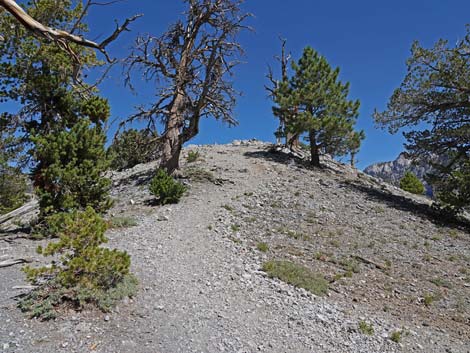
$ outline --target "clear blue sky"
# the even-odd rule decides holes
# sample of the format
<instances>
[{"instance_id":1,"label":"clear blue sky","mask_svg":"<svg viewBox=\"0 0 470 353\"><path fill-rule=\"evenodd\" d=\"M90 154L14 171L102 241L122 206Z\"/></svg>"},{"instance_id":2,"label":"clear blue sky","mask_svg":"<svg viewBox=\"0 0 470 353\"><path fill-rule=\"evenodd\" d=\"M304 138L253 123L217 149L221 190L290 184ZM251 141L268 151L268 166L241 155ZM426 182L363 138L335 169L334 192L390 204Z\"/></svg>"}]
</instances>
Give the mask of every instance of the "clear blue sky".
<instances>
[{"instance_id":1,"label":"clear blue sky","mask_svg":"<svg viewBox=\"0 0 470 353\"><path fill-rule=\"evenodd\" d=\"M403 0L387 1L357 0L316 1L310 0L247 0L243 8L256 16L248 22L254 28L254 32L241 34L240 40L246 51L245 64L238 67L234 78L236 86L244 94L239 98L235 115L241 125L231 129L221 123L210 120L202 122L201 133L192 142L199 144L228 142L234 139L256 138L267 141L274 141L273 132L277 126L277 122L272 115L270 102L264 89L267 64L275 64L273 58L279 51L279 34L288 39L288 46L295 59L299 57L304 47L310 45L327 58L331 64L341 68L341 80L351 82L351 98L358 99L362 102L358 127L366 131L367 137L358 158L361 169L374 162L394 159L403 149L403 139L401 134L391 136L388 132L376 129L371 116L374 108L383 109L394 89L400 85L406 71L405 61L409 56L412 40L418 40L426 46L430 46L439 38L447 38L453 43L464 35L466 23L470 23L470 0ZM182 0L129 0L106 8L96 7L90 18L91 36L103 36L113 29L114 19L124 19L128 14L145 13L144 17L132 25L132 32L126 34L117 42L112 45L111 53L119 58L125 56L135 36L139 33L161 34L183 11ZM112 77L101 87L103 95L109 98L112 106L113 118L124 118L133 112L133 105L153 99L153 90L142 86L138 96L133 96L123 85L120 70L115 70Z\"/></svg>"}]
</instances>

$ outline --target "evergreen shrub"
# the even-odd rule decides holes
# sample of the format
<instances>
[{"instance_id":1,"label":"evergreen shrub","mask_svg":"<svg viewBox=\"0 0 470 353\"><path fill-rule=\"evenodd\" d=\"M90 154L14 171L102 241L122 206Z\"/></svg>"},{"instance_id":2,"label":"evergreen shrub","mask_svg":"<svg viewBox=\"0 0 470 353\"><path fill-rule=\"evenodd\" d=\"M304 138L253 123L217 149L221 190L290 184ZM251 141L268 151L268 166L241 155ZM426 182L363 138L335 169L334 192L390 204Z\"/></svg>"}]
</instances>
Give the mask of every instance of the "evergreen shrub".
<instances>
[{"instance_id":1,"label":"evergreen shrub","mask_svg":"<svg viewBox=\"0 0 470 353\"><path fill-rule=\"evenodd\" d=\"M407 191L411 193L420 195L424 193L425 192L425 188L423 184L418 178L416 175L410 172L406 172L402 179L400 181L400 188L405 191Z\"/></svg>"},{"instance_id":2,"label":"evergreen shrub","mask_svg":"<svg viewBox=\"0 0 470 353\"><path fill-rule=\"evenodd\" d=\"M79 310L88 304L93 304L104 310L108 310L113 306L114 302L126 296L131 296L136 289L137 281L129 272L130 264L130 257L126 252L100 247L109 240L104 235L107 227L106 223L91 207L87 207L85 211L76 211L69 213L59 213L48 217L47 221L53 230L58 232L59 241L48 244L46 248L38 247L37 252L44 256L55 256L59 258L49 266L35 268L26 265L23 270L27 276L27 280L38 287L26 296L19 305L22 310L30 312L31 316L46 319L54 318L60 308L67 305Z\"/></svg>"},{"instance_id":3,"label":"evergreen shrub","mask_svg":"<svg viewBox=\"0 0 470 353\"><path fill-rule=\"evenodd\" d=\"M156 176L152 180L150 184L149 189L152 194L157 197L158 203L162 205L169 204L178 203L181 198L186 190L185 186L176 181L170 176L162 169L158 169Z\"/></svg>"}]
</instances>

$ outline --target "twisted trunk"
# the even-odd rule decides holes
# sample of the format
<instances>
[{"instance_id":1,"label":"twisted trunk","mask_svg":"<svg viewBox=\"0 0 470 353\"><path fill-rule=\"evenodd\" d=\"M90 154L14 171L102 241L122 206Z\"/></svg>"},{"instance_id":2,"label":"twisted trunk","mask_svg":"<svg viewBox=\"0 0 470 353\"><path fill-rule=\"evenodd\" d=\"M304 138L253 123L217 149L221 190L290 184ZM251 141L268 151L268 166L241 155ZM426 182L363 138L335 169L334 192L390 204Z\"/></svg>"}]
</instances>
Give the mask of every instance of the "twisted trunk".
<instances>
[{"instance_id":1,"label":"twisted trunk","mask_svg":"<svg viewBox=\"0 0 470 353\"><path fill-rule=\"evenodd\" d=\"M166 125L166 130L162 138L162 154L160 164L160 168L165 169L168 174L172 174L175 170L179 169L179 159L183 143L183 140L181 134L181 130L184 124L184 96L181 90L177 93L170 112Z\"/></svg>"},{"instance_id":2,"label":"twisted trunk","mask_svg":"<svg viewBox=\"0 0 470 353\"><path fill-rule=\"evenodd\" d=\"M288 132L286 136L286 148L287 146L290 150L294 150L299 149L299 134L297 133L292 133Z\"/></svg>"},{"instance_id":3,"label":"twisted trunk","mask_svg":"<svg viewBox=\"0 0 470 353\"><path fill-rule=\"evenodd\" d=\"M315 130L310 130L309 133L310 146L311 156L311 165L315 167L320 167L320 163L319 148L316 142Z\"/></svg>"}]
</instances>

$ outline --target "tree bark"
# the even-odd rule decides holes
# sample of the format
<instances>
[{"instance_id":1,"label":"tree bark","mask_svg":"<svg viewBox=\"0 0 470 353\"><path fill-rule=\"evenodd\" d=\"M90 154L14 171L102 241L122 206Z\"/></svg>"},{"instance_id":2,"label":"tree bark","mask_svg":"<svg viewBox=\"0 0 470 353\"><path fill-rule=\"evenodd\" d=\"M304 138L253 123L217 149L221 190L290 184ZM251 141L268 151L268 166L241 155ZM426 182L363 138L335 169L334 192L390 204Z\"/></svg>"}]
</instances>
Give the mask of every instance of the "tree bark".
<instances>
[{"instance_id":1,"label":"tree bark","mask_svg":"<svg viewBox=\"0 0 470 353\"><path fill-rule=\"evenodd\" d=\"M180 140L180 136L172 133L171 136L164 140L163 150L162 157L162 161L159 168L165 169L168 174L172 174L179 169L179 159L182 147L182 144Z\"/></svg>"},{"instance_id":2,"label":"tree bark","mask_svg":"<svg viewBox=\"0 0 470 353\"><path fill-rule=\"evenodd\" d=\"M163 144L161 161L160 162L160 168L165 169L168 174L172 174L175 170L179 169L179 158L183 143L181 132L184 122L184 95L181 89L176 95L172 105L166 126L166 130L162 138L162 144Z\"/></svg>"},{"instance_id":3,"label":"tree bark","mask_svg":"<svg viewBox=\"0 0 470 353\"><path fill-rule=\"evenodd\" d=\"M299 148L299 134L295 133L287 133L286 136L286 148L287 146L290 150L294 150Z\"/></svg>"},{"instance_id":4,"label":"tree bark","mask_svg":"<svg viewBox=\"0 0 470 353\"><path fill-rule=\"evenodd\" d=\"M317 143L316 144L315 132L316 131L312 130L310 131L309 132L310 148L311 154L311 165L315 167L320 167L320 162L319 149Z\"/></svg>"},{"instance_id":5,"label":"tree bark","mask_svg":"<svg viewBox=\"0 0 470 353\"><path fill-rule=\"evenodd\" d=\"M166 170L168 174L172 174L175 170L179 169L179 158L182 147L182 142L180 134L179 122L181 119L177 113L170 115L169 120L167 125L167 129L163 137L163 141L162 154L160 164L160 168Z\"/></svg>"},{"instance_id":6,"label":"tree bark","mask_svg":"<svg viewBox=\"0 0 470 353\"><path fill-rule=\"evenodd\" d=\"M352 168L355 168L355 161L356 163L355 158L355 153L351 153L351 157L350 164Z\"/></svg>"},{"instance_id":7,"label":"tree bark","mask_svg":"<svg viewBox=\"0 0 470 353\"><path fill-rule=\"evenodd\" d=\"M179 168L179 158L183 145L198 133L200 118L210 116L234 125L236 121L232 116L236 96L232 82L227 79L238 62L237 55L242 53L242 47L234 40L236 34L245 27L242 23L249 14L241 13L240 6L243 1L237 0L187 0L188 11L185 12L186 20L179 21L160 37L140 36L136 43L136 47L127 60L127 79L131 82L131 72L136 68L143 69L145 82L156 80L159 99L148 109L142 109L126 121L130 122L137 118L160 119L164 121L165 128L160 140L161 158L159 167L172 174Z\"/></svg>"}]
</instances>

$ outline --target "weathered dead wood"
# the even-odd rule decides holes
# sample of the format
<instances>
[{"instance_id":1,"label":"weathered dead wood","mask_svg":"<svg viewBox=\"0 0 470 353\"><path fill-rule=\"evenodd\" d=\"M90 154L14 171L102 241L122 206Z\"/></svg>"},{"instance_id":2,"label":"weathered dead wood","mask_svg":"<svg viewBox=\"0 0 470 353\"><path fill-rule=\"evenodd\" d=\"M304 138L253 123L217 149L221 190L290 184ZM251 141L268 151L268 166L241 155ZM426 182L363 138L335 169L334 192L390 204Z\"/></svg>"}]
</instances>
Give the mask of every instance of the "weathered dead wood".
<instances>
[{"instance_id":1,"label":"weathered dead wood","mask_svg":"<svg viewBox=\"0 0 470 353\"><path fill-rule=\"evenodd\" d=\"M18 264L29 263L33 262L31 261L33 260L23 259L14 259L12 260L8 260L0 262L0 268L10 267Z\"/></svg>"},{"instance_id":2,"label":"weathered dead wood","mask_svg":"<svg viewBox=\"0 0 470 353\"><path fill-rule=\"evenodd\" d=\"M114 62L107 53L106 48L109 44L116 40L122 32L129 31L128 26L137 19L143 16L142 13L126 19L122 25L117 25L113 33L100 43L95 42L69 32L49 27L41 23L33 18L28 14L13 0L0 0L0 7L4 9L13 16L20 24L37 37L52 41L68 53L73 58L75 65L75 78L78 79L78 71L82 65L79 57L75 51L70 46L71 43L97 50L103 54L109 63ZM88 3L87 8L91 5Z\"/></svg>"},{"instance_id":3,"label":"weathered dead wood","mask_svg":"<svg viewBox=\"0 0 470 353\"><path fill-rule=\"evenodd\" d=\"M366 264L375 266L377 268L381 270L384 270L388 268L384 265L378 263L374 261L363 257L358 255L355 255L354 258Z\"/></svg>"},{"instance_id":4,"label":"weathered dead wood","mask_svg":"<svg viewBox=\"0 0 470 353\"><path fill-rule=\"evenodd\" d=\"M107 55L105 51L106 46L108 45L118 37L120 33L127 30L128 25L143 15L136 15L127 19L122 26L117 26L116 30L108 37L100 43L95 42L74 34L65 31L52 28L44 25L33 18L29 15L13 0L0 0L0 5L18 20L23 26L36 35L43 38L65 44L66 42L73 43L86 47L96 49Z\"/></svg>"},{"instance_id":5,"label":"weathered dead wood","mask_svg":"<svg viewBox=\"0 0 470 353\"><path fill-rule=\"evenodd\" d=\"M19 217L25 214L35 210L38 206L37 200L33 200L16 209L4 215L0 216L0 225L9 221L17 217Z\"/></svg>"},{"instance_id":6,"label":"weathered dead wood","mask_svg":"<svg viewBox=\"0 0 470 353\"><path fill-rule=\"evenodd\" d=\"M140 120L163 122L164 130L161 136L161 153L160 168L166 169L171 174L179 169L179 159L182 146L198 134L200 122L206 117L212 117L233 126L238 123L233 116L237 93L231 80L234 67L239 64L243 50L237 39L239 32L248 28L243 22L252 15L242 11L243 0L191 0L186 1L188 8L185 14L185 20L176 22L163 36L156 37L148 35L138 37L134 50L127 60L126 83L132 88L135 70L141 71L146 82L155 82L158 100L147 107L142 105L136 113L127 119L127 123Z\"/></svg>"},{"instance_id":7,"label":"weathered dead wood","mask_svg":"<svg viewBox=\"0 0 470 353\"><path fill-rule=\"evenodd\" d=\"M11 288L14 290L33 290L37 288L38 288L38 286L28 285L22 285L20 286L15 286Z\"/></svg>"}]
</instances>

